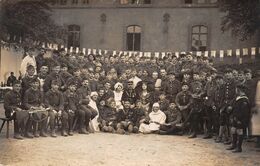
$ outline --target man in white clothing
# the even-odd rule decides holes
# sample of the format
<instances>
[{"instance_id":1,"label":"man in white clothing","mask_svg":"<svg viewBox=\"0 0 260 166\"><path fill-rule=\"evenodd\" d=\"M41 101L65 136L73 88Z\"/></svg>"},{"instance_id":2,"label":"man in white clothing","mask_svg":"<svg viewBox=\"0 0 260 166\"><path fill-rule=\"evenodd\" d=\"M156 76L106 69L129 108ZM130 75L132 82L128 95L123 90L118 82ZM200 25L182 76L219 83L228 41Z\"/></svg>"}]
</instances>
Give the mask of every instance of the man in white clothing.
<instances>
[{"instance_id":1,"label":"man in white clothing","mask_svg":"<svg viewBox=\"0 0 260 166\"><path fill-rule=\"evenodd\" d=\"M34 58L33 52L34 54L34 49L32 48L27 48L29 49L25 52L26 56L23 59L21 63L20 72L21 72L21 76L24 77L26 73L27 66L32 65L35 69L37 68L36 63L35 56ZM37 74L36 69L34 75L36 75Z\"/></svg>"},{"instance_id":2,"label":"man in white clothing","mask_svg":"<svg viewBox=\"0 0 260 166\"><path fill-rule=\"evenodd\" d=\"M149 120L144 120L141 124L139 128L139 131L142 133L147 134L152 133L158 131L159 131L160 125L165 123L166 119L166 115L160 110L160 106L159 103L154 103L152 108L152 112L149 115Z\"/></svg>"}]
</instances>

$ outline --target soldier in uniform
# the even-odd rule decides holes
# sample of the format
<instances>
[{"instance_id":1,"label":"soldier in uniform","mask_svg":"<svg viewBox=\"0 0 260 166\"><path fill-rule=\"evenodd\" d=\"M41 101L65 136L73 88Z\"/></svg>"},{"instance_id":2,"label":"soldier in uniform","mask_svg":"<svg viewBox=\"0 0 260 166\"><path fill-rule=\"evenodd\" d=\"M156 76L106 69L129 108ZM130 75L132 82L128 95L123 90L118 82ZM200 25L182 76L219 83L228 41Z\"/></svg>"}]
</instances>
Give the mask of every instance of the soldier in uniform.
<instances>
[{"instance_id":1,"label":"soldier in uniform","mask_svg":"<svg viewBox=\"0 0 260 166\"><path fill-rule=\"evenodd\" d=\"M134 105L137 99L137 94L134 88L133 87L133 81L128 81L127 88L128 89L124 90L122 97L122 101L124 104L124 101L129 101L132 106Z\"/></svg>"},{"instance_id":2,"label":"soldier in uniform","mask_svg":"<svg viewBox=\"0 0 260 166\"><path fill-rule=\"evenodd\" d=\"M22 135L25 130L25 124L26 124L29 117L29 115L27 111L22 110L22 103L20 91L21 89L21 85L19 81L15 81L13 84L13 89L5 94L4 100L4 104L5 114L6 117L14 120L14 138L17 139L23 139Z\"/></svg>"},{"instance_id":3,"label":"soldier in uniform","mask_svg":"<svg viewBox=\"0 0 260 166\"><path fill-rule=\"evenodd\" d=\"M75 113L78 109L79 103L79 96L76 92L77 86L78 81L76 80L72 80L68 85L68 89L64 92L63 97L64 95L64 107L63 120L64 122L62 128L62 135L64 136L68 136L66 135L72 136L73 134L73 122ZM68 134L67 132L68 130Z\"/></svg>"},{"instance_id":4,"label":"soldier in uniform","mask_svg":"<svg viewBox=\"0 0 260 166\"><path fill-rule=\"evenodd\" d=\"M40 84L39 80L34 80L36 81L32 82L31 88L30 88L25 92L23 104L26 110L30 111L37 110L42 112L37 112L30 114L30 118L28 121L27 125L27 129L31 129L33 126L33 135L30 134L28 130L26 133L26 137L28 137L30 138L42 136L43 137L47 137L45 130L47 126L47 120L48 114L44 109L43 97L43 93L40 89ZM37 128L38 122L36 121L40 121L40 136L38 133L38 126Z\"/></svg>"},{"instance_id":5,"label":"soldier in uniform","mask_svg":"<svg viewBox=\"0 0 260 166\"><path fill-rule=\"evenodd\" d=\"M236 153L238 152L242 152L242 146L244 135L243 130L248 126L250 119L250 106L248 97L246 95L246 87L243 85L238 85L236 88L236 92L237 96L232 106L231 123L232 144L227 150L235 150L232 152Z\"/></svg>"},{"instance_id":6,"label":"soldier in uniform","mask_svg":"<svg viewBox=\"0 0 260 166\"><path fill-rule=\"evenodd\" d=\"M177 80L174 73L169 73L168 77L169 75L169 78L167 82L166 82L162 88L162 89L166 94L167 99L171 102L175 101L176 96L181 90L181 85L180 81Z\"/></svg>"},{"instance_id":7,"label":"soldier in uniform","mask_svg":"<svg viewBox=\"0 0 260 166\"><path fill-rule=\"evenodd\" d=\"M26 73L25 75L22 79L22 83L21 84L22 88L21 90L22 100L24 97L24 95L27 89L28 90L30 88L32 83L36 80L37 80L37 76L35 74L34 76L35 70L36 70L34 66L30 65L28 66L27 67Z\"/></svg>"},{"instance_id":8,"label":"soldier in uniform","mask_svg":"<svg viewBox=\"0 0 260 166\"><path fill-rule=\"evenodd\" d=\"M61 76L60 75L60 71L61 69L59 64L57 63L55 63L52 69L52 72L49 74L47 76L44 82L43 89L44 93L45 93L51 89L51 85L53 81L57 82L60 87L59 88L61 88L61 86L65 83L62 80Z\"/></svg>"},{"instance_id":9,"label":"soldier in uniform","mask_svg":"<svg viewBox=\"0 0 260 166\"><path fill-rule=\"evenodd\" d=\"M177 125L181 123L182 117L181 113L179 109L176 105L176 104L172 102L167 110L167 111L164 112L166 116L166 123L161 125L160 126L159 134L169 134L176 133L182 130L181 129L181 128L177 126Z\"/></svg>"},{"instance_id":10,"label":"soldier in uniform","mask_svg":"<svg viewBox=\"0 0 260 166\"><path fill-rule=\"evenodd\" d=\"M190 106L192 102L192 98L191 93L189 90L189 86L188 85L184 83L182 86L182 91L177 94L175 101L176 104L180 110L182 115L183 121L183 122L187 120L189 114Z\"/></svg>"},{"instance_id":11,"label":"soldier in uniform","mask_svg":"<svg viewBox=\"0 0 260 166\"><path fill-rule=\"evenodd\" d=\"M67 115L64 110L64 98L62 92L59 91L60 83L59 81L53 80L51 83L51 89L46 92L45 96L45 100L44 100L46 107L50 109L49 112L49 116L50 118L49 123L51 131L51 136L53 137L57 137L55 129L55 124L56 126L55 120L57 119L61 119L61 121L63 129L62 132L64 136L66 134L64 128L67 123Z\"/></svg>"}]
</instances>

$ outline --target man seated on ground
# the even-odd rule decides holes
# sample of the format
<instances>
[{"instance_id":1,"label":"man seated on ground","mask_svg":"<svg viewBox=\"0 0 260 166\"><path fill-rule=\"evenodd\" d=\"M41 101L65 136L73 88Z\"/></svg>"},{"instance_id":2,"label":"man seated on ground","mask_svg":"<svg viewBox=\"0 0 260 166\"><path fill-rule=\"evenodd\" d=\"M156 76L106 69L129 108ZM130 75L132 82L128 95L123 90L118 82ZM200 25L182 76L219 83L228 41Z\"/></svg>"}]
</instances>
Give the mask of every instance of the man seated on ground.
<instances>
[{"instance_id":1,"label":"man seated on ground","mask_svg":"<svg viewBox=\"0 0 260 166\"><path fill-rule=\"evenodd\" d=\"M180 131L181 131L180 122L181 124L182 117L181 113L179 109L176 105L176 104L172 102L167 110L167 111L163 112L166 114L166 123L161 125L160 126L159 134L175 134Z\"/></svg>"},{"instance_id":2,"label":"man seated on ground","mask_svg":"<svg viewBox=\"0 0 260 166\"><path fill-rule=\"evenodd\" d=\"M26 133L26 137L28 137L30 138L42 136L43 137L47 137L45 131L47 124L47 120L48 112L45 110L43 102L43 92L41 92L40 87L40 82L38 79L33 81L30 88L25 92L23 104L26 110L31 111L35 111L35 113L32 113L28 121L27 125L27 129L30 130L33 126L33 136L28 130ZM36 121L39 121L40 135L38 133L38 122Z\"/></svg>"},{"instance_id":3,"label":"man seated on ground","mask_svg":"<svg viewBox=\"0 0 260 166\"><path fill-rule=\"evenodd\" d=\"M139 132L146 134L153 133L159 130L160 126L161 125L165 123L166 119L166 115L160 110L160 106L159 103L154 103L152 107L152 111L153 112L149 113L149 117L142 121L142 122L139 128Z\"/></svg>"},{"instance_id":4,"label":"man seated on ground","mask_svg":"<svg viewBox=\"0 0 260 166\"><path fill-rule=\"evenodd\" d=\"M100 122L100 127L101 131L106 132L113 133L115 132L116 124L117 124L116 119L116 114L117 114L115 101L111 100L112 101L108 101L108 105L104 100L101 100L98 107L99 111L99 117L98 121Z\"/></svg>"},{"instance_id":5,"label":"man seated on ground","mask_svg":"<svg viewBox=\"0 0 260 166\"><path fill-rule=\"evenodd\" d=\"M137 133L138 131L138 127L136 125L136 114L135 109L131 108L131 106L130 102L126 100L124 103L124 107L123 111L125 118L126 119L124 119L118 123L117 127L117 131L121 134L124 134L126 132L133 133Z\"/></svg>"},{"instance_id":6,"label":"man seated on ground","mask_svg":"<svg viewBox=\"0 0 260 166\"><path fill-rule=\"evenodd\" d=\"M22 135L25 130L25 124L26 124L29 117L29 115L27 111L22 110L22 103L20 91L21 89L21 85L19 81L15 81L13 84L13 89L5 94L4 101L5 116L10 119L14 120L14 138L17 139L23 139Z\"/></svg>"}]
</instances>

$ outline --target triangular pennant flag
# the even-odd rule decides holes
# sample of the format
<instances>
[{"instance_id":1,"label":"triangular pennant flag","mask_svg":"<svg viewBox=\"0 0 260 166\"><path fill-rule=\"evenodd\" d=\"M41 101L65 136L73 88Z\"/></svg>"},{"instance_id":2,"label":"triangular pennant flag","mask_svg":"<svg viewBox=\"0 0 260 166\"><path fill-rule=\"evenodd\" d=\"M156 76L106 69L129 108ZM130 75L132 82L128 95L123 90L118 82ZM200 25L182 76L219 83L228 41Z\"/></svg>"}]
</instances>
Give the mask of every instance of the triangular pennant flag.
<instances>
[{"instance_id":1,"label":"triangular pennant flag","mask_svg":"<svg viewBox=\"0 0 260 166\"><path fill-rule=\"evenodd\" d=\"M166 55L166 54L167 53L163 52L161 54L163 59Z\"/></svg>"},{"instance_id":2,"label":"triangular pennant flag","mask_svg":"<svg viewBox=\"0 0 260 166\"><path fill-rule=\"evenodd\" d=\"M232 56L232 50L227 50L227 56Z\"/></svg>"},{"instance_id":3,"label":"triangular pennant flag","mask_svg":"<svg viewBox=\"0 0 260 166\"><path fill-rule=\"evenodd\" d=\"M60 48L64 48L64 44L63 46L62 44Z\"/></svg>"},{"instance_id":4,"label":"triangular pennant flag","mask_svg":"<svg viewBox=\"0 0 260 166\"><path fill-rule=\"evenodd\" d=\"M179 52L175 52L175 55L178 59L179 57Z\"/></svg>"},{"instance_id":5,"label":"triangular pennant flag","mask_svg":"<svg viewBox=\"0 0 260 166\"><path fill-rule=\"evenodd\" d=\"M108 50L105 50L104 53L106 56L108 52Z\"/></svg>"},{"instance_id":6,"label":"triangular pennant flag","mask_svg":"<svg viewBox=\"0 0 260 166\"><path fill-rule=\"evenodd\" d=\"M127 51L124 51L124 54L125 56L129 54L128 53Z\"/></svg>"},{"instance_id":7,"label":"triangular pennant flag","mask_svg":"<svg viewBox=\"0 0 260 166\"><path fill-rule=\"evenodd\" d=\"M216 51L214 50L212 51L211 52L211 57L214 57L215 59L216 55Z\"/></svg>"},{"instance_id":8,"label":"triangular pennant flag","mask_svg":"<svg viewBox=\"0 0 260 166\"><path fill-rule=\"evenodd\" d=\"M102 51L103 50L99 49L98 54L101 55L102 55Z\"/></svg>"},{"instance_id":9,"label":"triangular pennant flag","mask_svg":"<svg viewBox=\"0 0 260 166\"><path fill-rule=\"evenodd\" d=\"M49 47L51 49L53 49L53 44L50 44Z\"/></svg>"},{"instance_id":10,"label":"triangular pennant flag","mask_svg":"<svg viewBox=\"0 0 260 166\"><path fill-rule=\"evenodd\" d=\"M97 51L96 49L93 49L92 52L95 56Z\"/></svg>"},{"instance_id":11,"label":"triangular pennant flag","mask_svg":"<svg viewBox=\"0 0 260 166\"><path fill-rule=\"evenodd\" d=\"M134 52L130 51L129 53L129 57L132 57L132 53Z\"/></svg>"},{"instance_id":12,"label":"triangular pennant flag","mask_svg":"<svg viewBox=\"0 0 260 166\"><path fill-rule=\"evenodd\" d=\"M125 52L121 51L119 52L119 56L125 55L123 53Z\"/></svg>"},{"instance_id":13,"label":"triangular pennant flag","mask_svg":"<svg viewBox=\"0 0 260 166\"><path fill-rule=\"evenodd\" d=\"M256 49L257 48L253 47L251 49L251 55L256 55Z\"/></svg>"},{"instance_id":14,"label":"triangular pennant flag","mask_svg":"<svg viewBox=\"0 0 260 166\"><path fill-rule=\"evenodd\" d=\"M239 57L240 55L240 49L236 49L236 57Z\"/></svg>"},{"instance_id":15,"label":"triangular pennant flag","mask_svg":"<svg viewBox=\"0 0 260 166\"><path fill-rule=\"evenodd\" d=\"M74 52L73 51L73 47L71 45L70 49L70 53Z\"/></svg>"},{"instance_id":16,"label":"triangular pennant flag","mask_svg":"<svg viewBox=\"0 0 260 166\"><path fill-rule=\"evenodd\" d=\"M92 54L91 53L91 49L89 47L87 54L88 55Z\"/></svg>"},{"instance_id":17,"label":"triangular pennant flag","mask_svg":"<svg viewBox=\"0 0 260 166\"><path fill-rule=\"evenodd\" d=\"M182 51L181 54L186 54L186 52Z\"/></svg>"},{"instance_id":18,"label":"triangular pennant flag","mask_svg":"<svg viewBox=\"0 0 260 166\"><path fill-rule=\"evenodd\" d=\"M139 52L139 57L143 57L143 52Z\"/></svg>"},{"instance_id":19,"label":"triangular pennant flag","mask_svg":"<svg viewBox=\"0 0 260 166\"><path fill-rule=\"evenodd\" d=\"M86 55L86 48L83 48L82 51L83 54Z\"/></svg>"},{"instance_id":20,"label":"triangular pennant flag","mask_svg":"<svg viewBox=\"0 0 260 166\"><path fill-rule=\"evenodd\" d=\"M197 51L196 54L197 56L201 56L202 54L202 52L201 51Z\"/></svg>"},{"instance_id":21,"label":"triangular pennant flag","mask_svg":"<svg viewBox=\"0 0 260 166\"><path fill-rule=\"evenodd\" d=\"M45 48L45 43L42 43L42 48Z\"/></svg>"},{"instance_id":22,"label":"triangular pennant flag","mask_svg":"<svg viewBox=\"0 0 260 166\"><path fill-rule=\"evenodd\" d=\"M68 52L68 48L66 46L65 51L67 54Z\"/></svg>"},{"instance_id":23,"label":"triangular pennant flag","mask_svg":"<svg viewBox=\"0 0 260 166\"><path fill-rule=\"evenodd\" d=\"M248 48L243 48L243 53L244 57L246 55L248 55Z\"/></svg>"},{"instance_id":24,"label":"triangular pennant flag","mask_svg":"<svg viewBox=\"0 0 260 166\"><path fill-rule=\"evenodd\" d=\"M159 52L155 52L155 58L159 59Z\"/></svg>"},{"instance_id":25,"label":"triangular pennant flag","mask_svg":"<svg viewBox=\"0 0 260 166\"><path fill-rule=\"evenodd\" d=\"M76 53L79 53L79 47L76 47Z\"/></svg>"},{"instance_id":26,"label":"triangular pennant flag","mask_svg":"<svg viewBox=\"0 0 260 166\"><path fill-rule=\"evenodd\" d=\"M223 62L224 55L224 51L222 50L220 50L220 54L219 54L221 62L222 60Z\"/></svg>"},{"instance_id":27,"label":"triangular pennant flag","mask_svg":"<svg viewBox=\"0 0 260 166\"><path fill-rule=\"evenodd\" d=\"M147 52L147 57L151 58L151 52Z\"/></svg>"},{"instance_id":28,"label":"triangular pennant flag","mask_svg":"<svg viewBox=\"0 0 260 166\"><path fill-rule=\"evenodd\" d=\"M117 53L114 49L112 56L116 56Z\"/></svg>"},{"instance_id":29,"label":"triangular pennant flag","mask_svg":"<svg viewBox=\"0 0 260 166\"><path fill-rule=\"evenodd\" d=\"M209 52L207 51L205 51L204 54L205 57L208 57Z\"/></svg>"}]
</instances>

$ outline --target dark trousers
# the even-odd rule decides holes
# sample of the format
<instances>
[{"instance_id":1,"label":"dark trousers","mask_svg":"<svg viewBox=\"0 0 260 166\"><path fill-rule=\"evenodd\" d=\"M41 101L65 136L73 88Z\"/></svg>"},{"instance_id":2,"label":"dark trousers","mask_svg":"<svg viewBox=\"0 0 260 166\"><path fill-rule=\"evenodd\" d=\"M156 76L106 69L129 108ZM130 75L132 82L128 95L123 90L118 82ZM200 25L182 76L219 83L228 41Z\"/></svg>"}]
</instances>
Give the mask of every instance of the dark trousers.
<instances>
[{"instance_id":1,"label":"dark trousers","mask_svg":"<svg viewBox=\"0 0 260 166\"><path fill-rule=\"evenodd\" d=\"M61 118L62 130L66 130L67 129L72 130L74 117L74 113L70 113L65 111L62 111L61 116ZM56 122L55 124L55 119L58 118L59 118L57 113L53 112L54 111L49 111L49 115L50 119L49 121L50 129L53 131L55 128Z\"/></svg>"},{"instance_id":2,"label":"dark trousers","mask_svg":"<svg viewBox=\"0 0 260 166\"><path fill-rule=\"evenodd\" d=\"M175 125L167 126L169 125L160 125L160 130L165 131L167 135L168 134L176 134L181 131L183 130L179 127L178 127Z\"/></svg>"},{"instance_id":3,"label":"dark trousers","mask_svg":"<svg viewBox=\"0 0 260 166\"><path fill-rule=\"evenodd\" d=\"M89 124L90 120L94 119L97 115L97 112L96 111L92 109L87 109L89 108L83 106L81 107L80 108L78 112L79 125L81 129L89 127Z\"/></svg>"},{"instance_id":4,"label":"dark trousers","mask_svg":"<svg viewBox=\"0 0 260 166\"><path fill-rule=\"evenodd\" d=\"M197 134L199 129L200 117L200 113L198 112L193 112L190 114L190 118L191 130L194 134Z\"/></svg>"},{"instance_id":5,"label":"dark trousers","mask_svg":"<svg viewBox=\"0 0 260 166\"><path fill-rule=\"evenodd\" d=\"M213 114L214 110L211 108L213 107L207 106L204 111L205 112L204 117L204 121L206 129L205 134L208 135L212 135L213 131L212 132L213 128L213 124L214 120Z\"/></svg>"},{"instance_id":6,"label":"dark trousers","mask_svg":"<svg viewBox=\"0 0 260 166\"><path fill-rule=\"evenodd\" d=\"M21 112L16 112L12 115L10 114L6 114L6 117L11 119L14 120L14 134L23 134L25 131L27 122L29 118L29 116L28 112L24 111L19 111Z\"/></svg>"}]
</instances>

